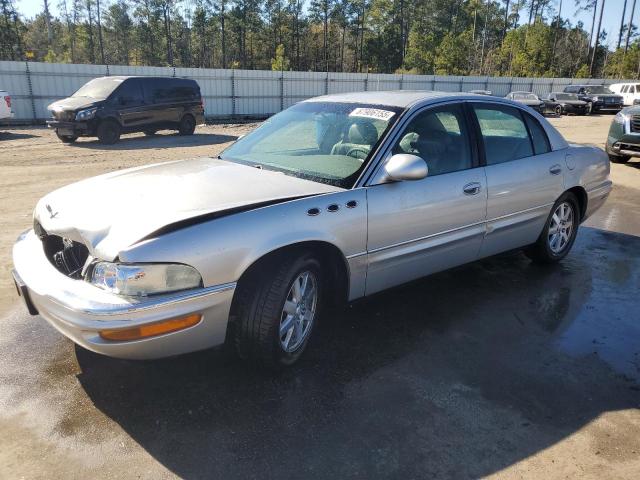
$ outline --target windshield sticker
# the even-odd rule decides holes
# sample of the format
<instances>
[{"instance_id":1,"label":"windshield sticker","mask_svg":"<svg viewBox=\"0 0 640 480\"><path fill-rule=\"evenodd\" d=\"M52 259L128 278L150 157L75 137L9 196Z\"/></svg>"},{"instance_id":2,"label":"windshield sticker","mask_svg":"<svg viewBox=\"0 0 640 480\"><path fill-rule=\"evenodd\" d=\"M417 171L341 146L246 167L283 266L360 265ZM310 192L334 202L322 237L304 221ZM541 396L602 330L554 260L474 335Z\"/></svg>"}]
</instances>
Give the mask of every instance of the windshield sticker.
<instances>
[{"instance_id":1,"label":"windshield sticker","mask_svg":"<svg viewBox=\"0 0 640 480\"><path fill-rule=\"evenodd\" d=\"M396 112L379 109L373 108L356 108L348 115L351 117L361 117L377 119L387 121L392 118Z\"/></svg>"}]
</instances>

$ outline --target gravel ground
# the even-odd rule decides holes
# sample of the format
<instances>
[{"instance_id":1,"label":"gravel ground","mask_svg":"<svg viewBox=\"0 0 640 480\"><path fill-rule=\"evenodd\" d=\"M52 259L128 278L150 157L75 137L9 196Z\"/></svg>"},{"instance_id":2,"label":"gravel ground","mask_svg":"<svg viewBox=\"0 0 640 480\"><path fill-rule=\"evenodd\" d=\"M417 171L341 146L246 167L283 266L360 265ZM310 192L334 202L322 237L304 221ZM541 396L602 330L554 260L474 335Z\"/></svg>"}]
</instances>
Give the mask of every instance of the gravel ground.
<instances>
[{"instance_id":1,"label":"gravel ground","mask_svg":"<svg viewBox=\"0 0 640 480\"><path fill-rule=\"evenodd\" d=\"M436 275L355 304L327 320L300 365L279 375L253 371L212 351L152 362L127 362L99 356L75 347L40 319L27 316L17 299L10 278L10 248L18 233L30 226L32 209L40 196L64 184L108 171L155 162L216 154L234 139L254 128L255 124L202 126L192 138L164 132L152 138L132 134L113 147L103 147L92 139L81 139L76 145L63 145L44 128L3 129L0 136L0 313L0 478L407 478L607 478L640 479L640 237L640 162L611 166L615 189L606 205L582 227L572 253L559 267L537 268L518 253L498 256ZM603 145L611 116L553 118L552 122L571 142Z\"/></svg>"}]
</instances>

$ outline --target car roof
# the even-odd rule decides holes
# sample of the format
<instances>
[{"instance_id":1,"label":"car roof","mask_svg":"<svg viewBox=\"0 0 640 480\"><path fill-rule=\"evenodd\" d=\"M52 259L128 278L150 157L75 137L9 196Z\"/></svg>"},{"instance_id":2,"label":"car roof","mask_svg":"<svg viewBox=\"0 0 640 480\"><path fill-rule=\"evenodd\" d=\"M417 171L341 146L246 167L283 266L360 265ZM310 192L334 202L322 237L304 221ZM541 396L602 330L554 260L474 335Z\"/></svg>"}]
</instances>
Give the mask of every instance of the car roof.
<instances>
[{"instance_id":1,"label":"car roof","mask_svg":"<svg viewBox=\"0 0 640 480\"><path fill-rule=\"evenodd\" d=\"M102 78L106 78L110 79L123 80L135 78L146 79L153 79L174 80L181 80L196 81L188 78L179 77L157 76L149 76L135 75L131 76L119 75L112 75L110 76L97 77L91 80Z\"/></svg>"},{"instance_id":2,"label":"car roof","mask_svg":"<svg viewBox=\"0 0 640 480\"><path fill-rule=\"evenodd\" d=\"M527 91L513 91L509 93L512 94L534 94L533 92Z\"/></svg>"},{"instance_id":3,"label":"car roof","mask_svg":"<svg viewBox=\"0 0 640 480\"><path fill-rule=\"evenodd\" d=\"M367 91L332 94L316 97L305 100L305 102L330 102L353 103L361 103L399 107L405 108L415 104L425 102L430 100L439 101L452 99L477 98L481 98L485 101L488 101L485 95L481 95L464 92L449 92L418 90L393 90L391 91Z\"/></svg>"},{"instance_id":4,"label":"car roof","mask_svg":"<svg viewBox=\"0 0 640 480\"><path fill-rule=\"evenodd\" d=\"M375 91L353 92L320 96L307 99L303 103L316 102L357 103L404 108L407 109L418 105L425 106L431 103L436 103L451 100L475 100L487 103L510 105L519 109L523 108L523 104L507 99L498 97L462 92L416 91L402 90L394 91ZM542 124L548 136L553 150L567 148L568 144L559 132L541 115L533 111L527 112L536 117Z\"/></svg>"}]
</instances>

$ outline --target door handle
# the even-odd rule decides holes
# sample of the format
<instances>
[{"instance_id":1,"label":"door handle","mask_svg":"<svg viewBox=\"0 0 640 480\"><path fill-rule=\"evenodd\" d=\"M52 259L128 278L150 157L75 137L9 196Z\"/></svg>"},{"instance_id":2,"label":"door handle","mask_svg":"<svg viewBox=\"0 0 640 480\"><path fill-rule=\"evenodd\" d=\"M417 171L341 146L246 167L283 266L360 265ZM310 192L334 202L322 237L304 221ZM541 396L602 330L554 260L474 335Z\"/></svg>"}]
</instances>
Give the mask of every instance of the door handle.
<instances>
[{"instance_id":1,"label":"door handle","mask_svg":"<svg viewBox=\"0 0 640 480\"><path fill-rule=\"evenodd\" d=\"M463 187L463 191L465 195L475 195L479 193L481 187L480 183L474 182L468 184Z\"/></svg>"},{"instance_id":2,"label":"door handle","mask_svg":"<svg viewBox=\"0 0 640 480\"><path fill-rule=\"evenodd\" d=\"M562 171L562 169L560 165L556 164L549 168L549 172L553 175L557 175L561 173Z\"/></svg>"}]
</instances>

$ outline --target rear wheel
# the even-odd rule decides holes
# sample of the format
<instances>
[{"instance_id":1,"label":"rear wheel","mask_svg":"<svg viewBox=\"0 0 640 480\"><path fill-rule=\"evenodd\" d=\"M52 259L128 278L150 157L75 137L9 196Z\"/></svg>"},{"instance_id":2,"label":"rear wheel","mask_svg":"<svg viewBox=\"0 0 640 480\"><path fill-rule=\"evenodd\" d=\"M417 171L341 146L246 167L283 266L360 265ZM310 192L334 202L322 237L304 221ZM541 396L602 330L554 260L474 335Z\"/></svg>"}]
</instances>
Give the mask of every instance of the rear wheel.
<instances>
[{"instance_id":1,"label":"rear wheel","mask_svg":"<svg viewBox=\"0 0 640 480\"><path fill-rule=\"evenodd\" d=\"M630 156L623 156L611 154L609 154L609 158L612 163L622 164L626 163L630 160Z\"/></svg>"},{"instance_id":2,"label":"rear wheel","mask_svg":"<svg viewBox=\"0 0 640 480\"><path fill-rule=\"evenodd\" d=\"M61 141L64 143L69 144L73 143L78 139L78 135L62 135L56 131L56 135L59 139Z\"/></svg>"},{"instance_id":3,"label":"rear wheel","mask_svg":"<svg viewBox=\"0 0 640 480\"><path fill-rule=\"evenodd\" d=\"M180 135L191 135L195 132L196 122L193 116L189 115L185 115L180 121L178 130Z\"/></svg>"},{"instance_id":4,"label":"rear wheel","mask_svg":"<svg viewBox=\"0 0 640 480\"><path fill-rule=\"evenodd\" d=\"M296 362L300 357L305 349L319 314L323 291L323 279L321 266L318 260L310 254L300 254L291 258L281 257L278 263L271 265L275 268L263 268L244 279L238 287L232 311L234 338L237 352L241 358L274 367L288 366Z\"/></svg>"},{"instance_id":5,"label":"rear wheel","mask_svg":"<svg viewBox=\"0 0 640 480\"><path fill-rule=\"evenodd\" d=\"M562 106L560 105L556 105L554 108L554 112L557 116L561 116L562 114Z\"/></svg>"},{"instance_id":6,"label":"rear wheel","mask_svg":"<svg viewBox=\"0 0 640 480\"><path fill-rule=\"evenodd\" d=\"M567 192L556 201L546 222L542 232L535 244L525 250L525 254L536 263L553 263L558 261L565 257L569 252L575 240L580 220L580 216L577 199L571 192Z\"/></svg>"},{"instance_id":7,"label":"rear wheel","mask_svg":"<svg viewBox=\"0 0 640 480\"><path fill-rule=\"evenodd\" d=\"M119 140L121 132L120 125L116 121L112 120L103 120L99 125L97 131L97 135L101 143L109 145L116 143Z\"/></svg>"}]
</instances>

